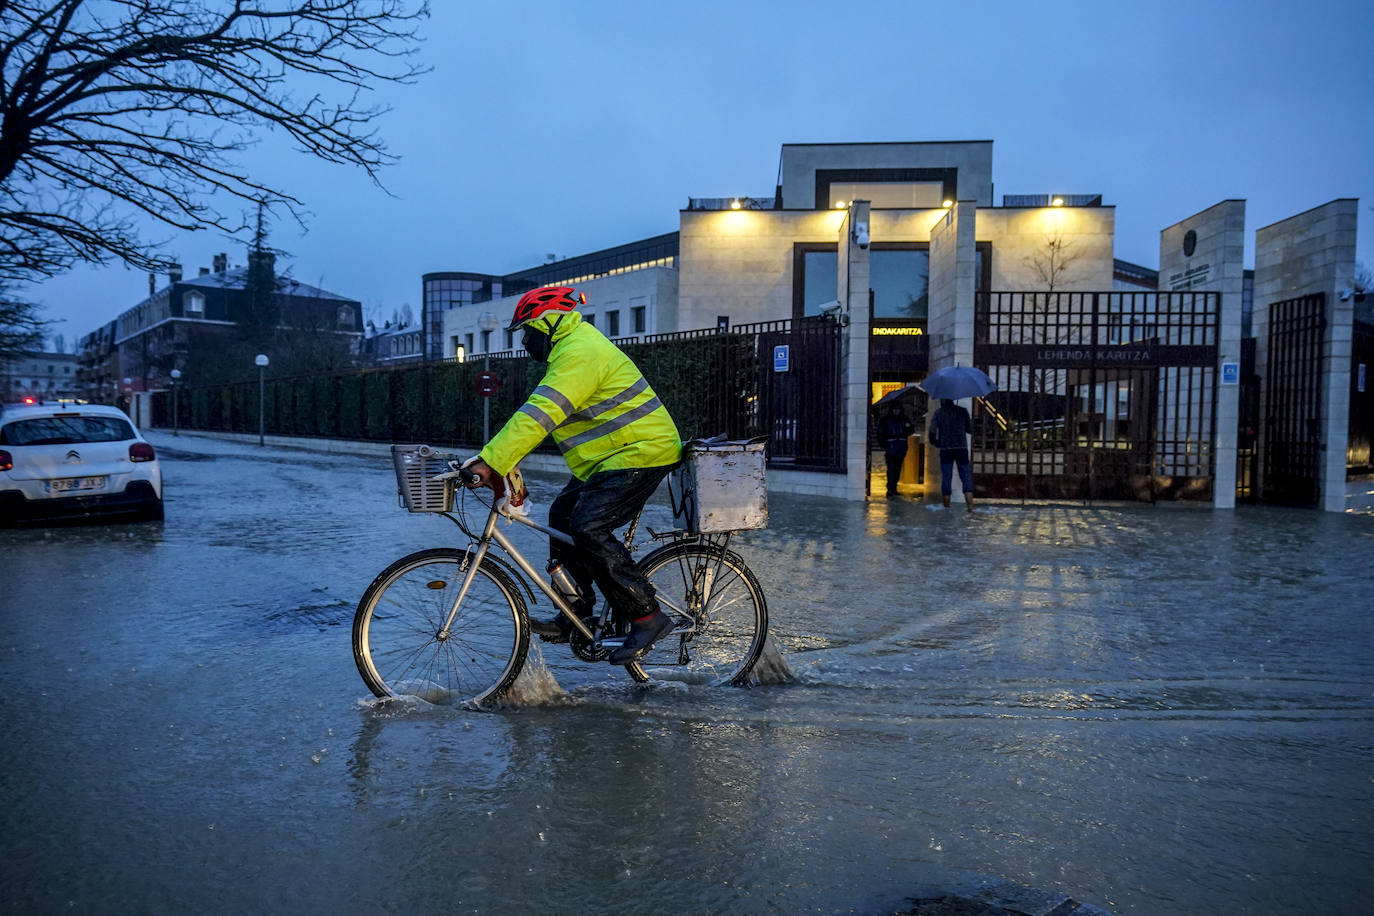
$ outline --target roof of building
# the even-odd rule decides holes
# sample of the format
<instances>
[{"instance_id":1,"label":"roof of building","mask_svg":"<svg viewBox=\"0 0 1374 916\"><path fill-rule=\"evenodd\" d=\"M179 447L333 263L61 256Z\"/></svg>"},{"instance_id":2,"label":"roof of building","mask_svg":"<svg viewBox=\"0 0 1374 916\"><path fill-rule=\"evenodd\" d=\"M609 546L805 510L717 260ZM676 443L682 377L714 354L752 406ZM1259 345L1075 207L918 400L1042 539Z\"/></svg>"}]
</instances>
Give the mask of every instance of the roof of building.
<instances>
[{"instance_id":1,"label":"roof of building","mask_svg":"<svg viewBox=\"0 0 1374 916\"><path fill-rule=\"evenodd\" d=\"M204 274L199 276L183 278L180 282L185 285L219 289L242 289L246 284L248 268L244 266L239 266L217 273ZM282 294L350 302L358 301L305 283L285 275L276 276L279 287L278 292Z\"/></svg>"}]
</instances>

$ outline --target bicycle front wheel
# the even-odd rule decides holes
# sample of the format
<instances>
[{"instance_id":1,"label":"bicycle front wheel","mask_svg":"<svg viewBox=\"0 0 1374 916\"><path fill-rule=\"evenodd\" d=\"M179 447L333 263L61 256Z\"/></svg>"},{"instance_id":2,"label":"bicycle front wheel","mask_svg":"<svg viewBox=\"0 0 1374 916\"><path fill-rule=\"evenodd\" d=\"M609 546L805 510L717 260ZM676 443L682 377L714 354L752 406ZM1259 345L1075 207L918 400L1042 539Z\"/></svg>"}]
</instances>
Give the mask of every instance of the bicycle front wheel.
<instances>
[{"instance_id":1,"label":"bicycle front wheel","mask_svg":"<svg viewBox=\"0 0 1374 916\"><path fill-rule=\"evenodd\" d=\"M650 678L683 680L692 683L717 684L744 684L761 652L767 632L767 610L762 588L743 560L735 553L703 543L673 543L649 554L640 565L655 590L661 609L676 620L676 629L656 643L638 662Z\"/></svg>"},{"instance_id":2,"label":"bicycle front wheel","mask_svg":"<svg viewBox=\"0 0 1374 916\"><path fill-rule=\"evenodd\" d=\"M505 571L490 563L481 563L449 629L444 627L466 576L468 555L464 550L440 548L421 551L400 559L379 574L364 593L355 616L353 628L353 651L358 670L369 688L378 697L412 695L433 702L481 702L499 698L516 679L524 663L529 643L528 617L523 595Z\"/></svg>"}]
</instances>

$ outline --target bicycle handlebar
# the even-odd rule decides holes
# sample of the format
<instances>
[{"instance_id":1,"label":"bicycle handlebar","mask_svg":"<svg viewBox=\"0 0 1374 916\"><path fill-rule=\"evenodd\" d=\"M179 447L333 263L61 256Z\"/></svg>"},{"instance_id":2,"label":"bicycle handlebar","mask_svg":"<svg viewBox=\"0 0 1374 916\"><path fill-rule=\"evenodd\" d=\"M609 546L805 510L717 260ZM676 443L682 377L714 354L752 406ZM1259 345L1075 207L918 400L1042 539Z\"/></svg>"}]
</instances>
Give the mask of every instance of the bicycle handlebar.
<instances>
[{"instance_id":1,"label":"bicycle handlebar","mask_svg":"<svg viewBox=\"0 0 1374 916\"><path fill-rule=\"evenodd\" d=\"M451 459L448 463L450 468L449 474L439 475L441 477L456 475L463 487L470 489L477 489L483 485L482 478L459 461ZM490 485L495 499L499 500L505 496L506 492L505 479L492 473Z\"/></svg>"}]
</instances>

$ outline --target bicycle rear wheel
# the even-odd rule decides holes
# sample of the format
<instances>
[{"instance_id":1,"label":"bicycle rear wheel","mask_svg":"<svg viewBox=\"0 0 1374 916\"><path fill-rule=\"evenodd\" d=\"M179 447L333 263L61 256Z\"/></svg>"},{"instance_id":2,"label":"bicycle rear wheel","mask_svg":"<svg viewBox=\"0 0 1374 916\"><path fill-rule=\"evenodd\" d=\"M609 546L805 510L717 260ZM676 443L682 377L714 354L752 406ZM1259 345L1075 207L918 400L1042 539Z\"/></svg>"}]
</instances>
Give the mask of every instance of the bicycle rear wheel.
<instances>
[{"instance_id":1,"label":"bicycle rear wheel","mask_svg":"<svg viewBox=\"0 0 1374 916\"><path fill-rule=\"evenodd\" d=\"M677 620L677 628L654 645L638 663L649 677L708 684L744 684L763 647L768 625L766 602L760 585L741 557L708 543L687 542L667 545L645 557L640 566L654 588L662 610Z\"/></svg>"},{"instance_id":2,"label":"bicycle rear wheel","mask_svg":"<svg viewBox=\"0 0 1374 916\"><path fill-rule=\"evenodd\" d=\"M358 670L367 685L377 697L414 695L432 702L481 702L499 698L520 674L529 646L528 616L523 596L505 571L487 562L480 565L448 632L441 630L461 589L468 553L460 549L438 548L418 552L398 560L376 577L361 599L353 624L353 651Z\"/></svg>"}]
</instances>

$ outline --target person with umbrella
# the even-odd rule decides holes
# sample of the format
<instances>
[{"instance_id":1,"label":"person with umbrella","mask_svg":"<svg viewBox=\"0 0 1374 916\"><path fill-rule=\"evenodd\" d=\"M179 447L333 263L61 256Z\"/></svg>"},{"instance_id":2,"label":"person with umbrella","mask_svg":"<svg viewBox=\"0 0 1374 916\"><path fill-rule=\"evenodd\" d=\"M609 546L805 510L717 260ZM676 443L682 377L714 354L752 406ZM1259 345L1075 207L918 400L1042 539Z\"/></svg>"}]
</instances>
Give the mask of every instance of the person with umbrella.
<instances>
[{"instance_id":1,"label":"person with umbrella","mask_svg":"<svg viewBox=\"0 0 1374 916\"><path fill-rule=\"evenodd\" d=\"M955 366L937 370L919 384L930 395L941 399L941 405L931 417L929 441L940 450L942 506L950 507L953 471L957 465L967 510L974 511L974 495L968 437L972 434L971 419L968 410L954 402L956 398L984 396L996 390L996 386L986 374L973 367Z\"/></svg>"}]
</instances>

